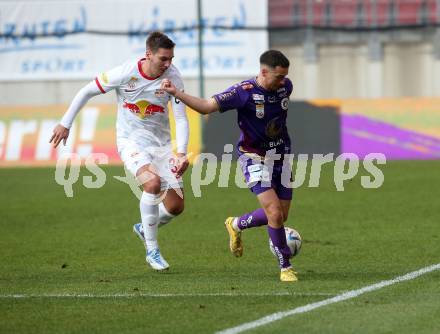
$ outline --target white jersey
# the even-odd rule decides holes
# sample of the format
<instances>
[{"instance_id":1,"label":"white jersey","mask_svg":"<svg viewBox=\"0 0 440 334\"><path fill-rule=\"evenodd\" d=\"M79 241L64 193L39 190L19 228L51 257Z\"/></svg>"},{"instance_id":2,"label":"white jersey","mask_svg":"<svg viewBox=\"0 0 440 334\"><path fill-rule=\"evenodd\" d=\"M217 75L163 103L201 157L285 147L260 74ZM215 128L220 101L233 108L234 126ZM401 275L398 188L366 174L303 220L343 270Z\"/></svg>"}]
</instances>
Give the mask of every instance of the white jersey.
<instances>
[{"instance_id":1,"label":"white jersey","mask_svg":"<svg viewBox=\"0 0 440 334\"><path fill-rule=\"evenodd\" d=\"M96 78L95 83L103 94L115 88L118 102L118 112L116 125L118 146L128 140L132 141L141 146L154 146L158 147L169 146L171 142L168 105L170 99L173 103L173 109L180 103L180 107L184 107L180 102L160 88L161 81L166 78L172 81L178 89L183 90L183 83L181 75L175 66L171 65L161 76L154 78L149 77L142 71L141 60L129 61L113 69L103 73Z\"/></svg>"}]
</instances>

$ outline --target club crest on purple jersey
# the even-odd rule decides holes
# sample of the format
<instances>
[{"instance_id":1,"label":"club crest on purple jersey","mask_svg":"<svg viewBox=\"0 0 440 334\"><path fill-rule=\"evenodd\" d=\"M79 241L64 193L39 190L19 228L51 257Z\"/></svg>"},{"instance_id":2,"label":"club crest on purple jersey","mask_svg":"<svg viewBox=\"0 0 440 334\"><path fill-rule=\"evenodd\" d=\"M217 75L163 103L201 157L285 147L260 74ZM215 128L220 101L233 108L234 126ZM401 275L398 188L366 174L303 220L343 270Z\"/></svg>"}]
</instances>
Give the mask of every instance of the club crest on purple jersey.
<instances>
[{"instance_id":1,"label":"club crest on purple jersey","mask_svg":"<svg viewBox=\"0 0 440 334\"><path fill-rule=\"evenodd\" d=\"M281 102L281 106L283 110L288 110L289 102L289 98L286 97L282 99Z\"/></svg>"},{"instance_id":2,"label":"club crest on purple jersey","mask_svg":"<svg viewBox=\"0 0 440 334\"><path fill-rule=\"evenodd\" d=\"M260 119L264 118L264 104L256 104L256 117Z\"/></svg>"}]
</instances>

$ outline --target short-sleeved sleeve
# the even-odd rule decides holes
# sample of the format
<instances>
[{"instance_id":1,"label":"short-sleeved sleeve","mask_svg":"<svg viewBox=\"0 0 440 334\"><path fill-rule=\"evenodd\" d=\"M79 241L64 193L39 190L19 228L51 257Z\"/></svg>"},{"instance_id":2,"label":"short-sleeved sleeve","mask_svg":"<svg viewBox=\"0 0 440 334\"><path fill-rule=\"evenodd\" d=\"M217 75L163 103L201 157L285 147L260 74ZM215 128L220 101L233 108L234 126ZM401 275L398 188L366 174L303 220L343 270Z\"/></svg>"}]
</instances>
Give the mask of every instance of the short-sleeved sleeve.
<instances>
[{"instance_id":1,"label":"short-sleeved sleeve","mask_svg":"<svg viewBox=\"0 0 440 334\"><path fill-rule=\"evenodd\" d=\"M292 93L293 89L293 85L290 79L288 78L286 78L286 85L285 83L287 90L288 95L289 97Z\"/></svg>"},{"instance_id":2,"label":"short-sleeved sleeve","mask_svg":"<svg viewBox=\"0 0 440 334\"><path fill-rule=\"evenodd\" d=\"M213 95L213 97L219 105L220 112L224 112L228 110L241 108L245 105L249 97L249 93L243 89L241 85L234 85L223 92L218 94Z\"/></svg>"},{"instance_id":3,"label":"short-sleeved sleeve","mask_svg":"<svg viewBox=\"0 0 440 334\"><path fill-rule=\"evenodd\" d=\"M95 78L95 82L98 87L102 93L105 93L120 86L121 84L124 80L124 73L126 72L124 69L124 65L122 65L108 71L102 73Z\"/></svg>"}]
</instances>

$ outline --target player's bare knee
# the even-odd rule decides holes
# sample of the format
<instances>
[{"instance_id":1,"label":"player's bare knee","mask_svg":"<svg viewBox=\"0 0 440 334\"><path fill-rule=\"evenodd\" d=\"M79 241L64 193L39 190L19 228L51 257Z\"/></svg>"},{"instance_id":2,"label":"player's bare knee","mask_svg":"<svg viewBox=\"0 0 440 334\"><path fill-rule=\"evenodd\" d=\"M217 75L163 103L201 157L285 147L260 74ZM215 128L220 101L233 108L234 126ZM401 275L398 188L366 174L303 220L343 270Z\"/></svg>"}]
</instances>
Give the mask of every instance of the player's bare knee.
<instances>
[{"instance_id":1,"label":"player's bare knee","mask_svg":"<svg viewBox=\"0 0 440 334\"><path fill-rule=\"evenodd\" d=\"M283 214L281 207L274 205L267 207L266 210L265 209L268 220L274 224L281 226L284 221Z\"/></svg>"},{"instance_id":2,"label":"player's bare knee","mask_svg":"<svg viewBox=\"0 0 440 334\"><path fill-rule=\"evenodd\" d=\"M160 178L156 173L152 171L147 167L143 167L138 170L136 177L137 181L141 184L144 191L150 193L158 194L160 192L160 188L161 184Z\"/></svg>"},{"instance_id":3,"label":"player's bare knee","mask_svg":"<svg viewBox=\"0 0 440 334\"><path fill-rule=\"evenodd\" d=\"M180 215L184 210L184 203L183 201L179 201L179 202L174 203L168 208L169 213L175 216Z\"/></svg>"},{"instance_id":4,"label":"player's bare knee","mask_svg":"<svg viewBox=\"0 0 440 334\"><path fill-rule=\"evenodd\" d=\"M148 193L159 194L161 189L160 190L161 186L160 178L156 176L155 176L146 182L142 184L143 190Z\"/></svg>"}]
</instances>

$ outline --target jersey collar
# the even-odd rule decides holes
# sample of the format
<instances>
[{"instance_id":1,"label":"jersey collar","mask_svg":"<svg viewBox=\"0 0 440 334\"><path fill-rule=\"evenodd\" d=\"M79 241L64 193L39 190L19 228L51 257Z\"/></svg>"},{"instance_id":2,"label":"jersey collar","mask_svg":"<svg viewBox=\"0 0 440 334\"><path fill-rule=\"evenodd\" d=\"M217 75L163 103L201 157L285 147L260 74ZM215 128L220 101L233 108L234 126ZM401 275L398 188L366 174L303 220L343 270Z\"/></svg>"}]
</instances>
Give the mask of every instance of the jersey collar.
<instances>
[{"instance_id":1,"label":"jersey collar","mask_svg":"<svg viewBox=\"0 0 440 334\"><path fill-rule=\"evenodd\" d=\"M139 72L142 76L143 77L148 80L155 80L160 77L160 75L156 77L150 77L143 71L142 66L142 61L147 59L145 58L143 58L138 61L138 68Z\"/></svg>"}]
</instances>

